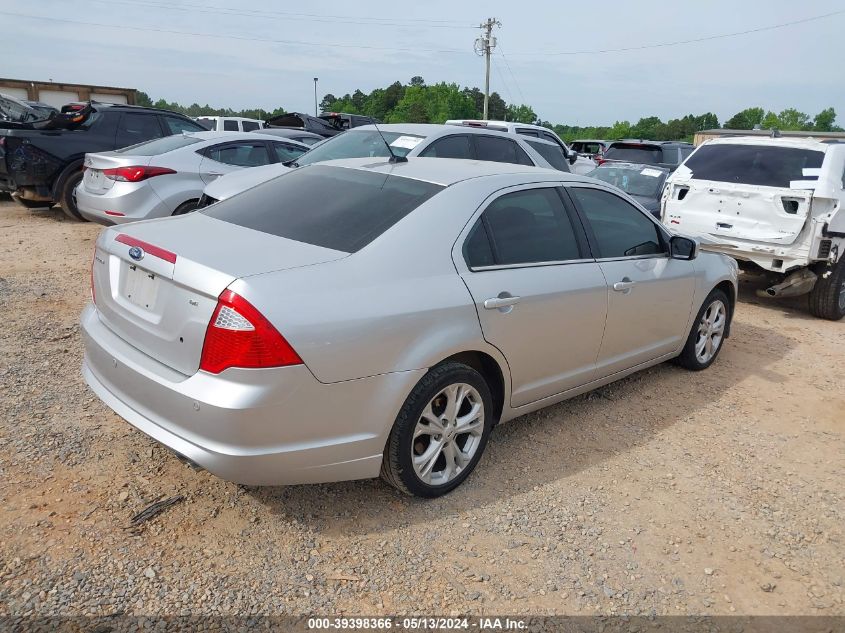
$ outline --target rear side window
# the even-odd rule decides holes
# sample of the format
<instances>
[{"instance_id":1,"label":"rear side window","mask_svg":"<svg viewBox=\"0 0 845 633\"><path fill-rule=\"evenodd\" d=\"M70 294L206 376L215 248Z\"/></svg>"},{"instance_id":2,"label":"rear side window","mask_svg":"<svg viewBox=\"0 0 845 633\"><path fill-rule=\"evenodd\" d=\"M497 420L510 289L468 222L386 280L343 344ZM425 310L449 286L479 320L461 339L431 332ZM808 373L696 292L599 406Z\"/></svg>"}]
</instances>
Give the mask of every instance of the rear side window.
<instances>
[{"instance_id":1,"label":"rear side window","mask_svg":"<svg viewBox=\"0 0 845 633\"><path fill-rule=\"evenodd\" d=\"M661 146L633 144L613 144L605 153L604 158L609 159L637 163L655 164L663 162L663 154Z\"/></svg>"},{"instance_id":2,"label":"rear side window","mask_svg":"<svg viewBox=\"0 0 845 633\"><path fill-rule=\"evenodd\" d=\"M253 121L243 121L242 124L244 133L245 132L258 130L260 127L260 123Z\"/></svg>"},{"instance_id":3,"label":"rear side window","mask_svg":"<svg viewBox=\"0 0 845 633\"><path fill-rule=\"evenodd\" d=\"M817 176L804 176L803 169L820 168L824 158L824 152L799 148L772 146L719 144L702 146L686 161L685 166L691 170L693 178L702 180L784 188L788 188L792 180L817 180Z\"/></svg>"},{"instance_id":4,"label":"rear side window","mask_svg":"<svg viewBox=\"0 0 845 633\"><path fill-rule=\"evenodd\" d=\"M439 139L423 151L419 156L428 157L451 158L461 158L466 159L473 158L473 153L469 138L464 135L454 135Z\"/></svg>"},{"instance_id":5,"label":"rear side window","mask_svg":"<svg viewBox=\"0 0 845 633\"><path fill-rule=\"evenodd\" d=\"M189 136L177 135L173 135L141 143L116 150L115 153L125 153L140 156L152 156L162 154L200 142L200 139Z\"/></svg>"},{"instance_id":6,"label":"rear side window","mask_svg":"<svg viewBox=\"0 0 845 633\"><path fill-rule=\"evenodd\" d=\"M635 207L618 196L602 190L577 187L571 187L569 190L590 224L598 246L600 258L616 258L663 254L666 250L660 232L654 223Z\"/></svg>"},{"instance_id":7,"label":"rear side window","mask_svg":"<svg viewBox=\"0 0 845 633\"><path fill-rule=\"evenodd\" d=\"M531 140L526 140L527 144L534 149L553 167L558 170L565 172L570 172L569 165L560 146Z\"/></svg>"},{"instance_id":8,"label":"rear side window","mask_svg":"<svg viewBox=\"0 0 845 633\"><path fill-rule=\"evenodd\" d=\"M244 142L242 143L231 143L220 146L211 147L205 151L205 155L212 160L222 163L236 166L249 167L265 165L270 163L269 155L265 144L261 142Z\"/></svg>"},{"instance_id":9,"label":"rear side window","mask_svg":"<svg viewBox=\"0 0 845 633\"><path fill-rule=\"evenodd\" d=\"M489 205L470 234L464 248L465 257L469 266L473 268L492 265L512 265L575 260L581 257L574 230L558 193L551 188L539 188L506 194L498 198ZM483 241L489 237L489 252Z\"/></svg>"},{"instance_id":10,"label":"rear side window","mask_svg":"<svg viewBox=\"0 0 845 633\"><path fill-rule=\"evenodd\" d=\"M315 165L295 170L214 205L203 212L210 216L244 227L281 237L349 253L360 250L445 187L436 184L373 172L320 165Z\"/></svg>"},{"instance_id":11,"label":"rear side window","mask_svg":"<svg viewBox=\"0 0 845 633\"><path fill-rule=\"evenodd\" d=\"M223 131L239 131L238 122L234 120L224 120L223 124Z\"/></svg>"},{"instance_id":12,"label":"rear side window","mask_svg":"<svg viewBox=\"0 0 845 633\"><path fill-rule=\"evenodd\" d=\"M294 146L294 145L281 142L272 142L273 148L280 162L287 162L295 159L302 155L306 150L305 148Z\"/></svg>"},{"instance_id":13,"label":"rear side window","mask_svg":"<svg viewBox=\"0 0 845 633\"><path fill-rule=\"evenodd\" d=\"M475 136L476 152L476 156L478 160L527 165L533 165L533 163L524 151L511 139L488 136Z\"/></svg>"}]
</instances>

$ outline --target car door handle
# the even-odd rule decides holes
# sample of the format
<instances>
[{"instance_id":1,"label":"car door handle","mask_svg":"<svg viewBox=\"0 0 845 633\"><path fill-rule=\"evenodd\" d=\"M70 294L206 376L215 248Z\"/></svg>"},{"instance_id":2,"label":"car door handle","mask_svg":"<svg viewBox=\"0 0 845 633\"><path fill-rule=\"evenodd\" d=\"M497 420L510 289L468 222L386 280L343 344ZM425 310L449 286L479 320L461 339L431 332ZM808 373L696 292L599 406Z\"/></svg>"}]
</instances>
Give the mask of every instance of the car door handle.
<instances>
[{"instance_id":1,"label":"car door handle","mask_svg":"<svg viewBox=\"0 0 845 633\"><path fill-rule=\"evenodd\" d=\"M613 290L619 292L626 292L630 290L635 284L635 282L630 280L627 277L620 281L613 284Z\"/></svg>"},{"instance_id":2,"label":"car door handle","mask_svg":"<svg viewBox=\"0 0 845 633\"><path fill-rule=\"evenodd\" d=\"M483 304L485 309L499 309L513 306L520 301L521 297L517 296L507 296L491 298L486 299Z\"/></svg>"}]
</instances>

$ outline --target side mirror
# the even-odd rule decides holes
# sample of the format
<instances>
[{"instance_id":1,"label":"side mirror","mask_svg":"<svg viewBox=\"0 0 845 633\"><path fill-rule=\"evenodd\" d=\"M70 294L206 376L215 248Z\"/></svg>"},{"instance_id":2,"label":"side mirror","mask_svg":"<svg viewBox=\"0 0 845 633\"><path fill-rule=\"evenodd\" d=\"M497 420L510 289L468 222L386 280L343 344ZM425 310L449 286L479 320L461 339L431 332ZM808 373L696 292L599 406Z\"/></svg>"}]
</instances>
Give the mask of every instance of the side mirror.
<instances>
[{"instance_id":1,"label":"side mirror","mask_svg":"<svg viewBox=\"0 0 845 633\"><path fill-rule=\"evenodd\" d=\"M569 162L570 165L574 165L577 160L579 153L578 152L573 150L569 150L569 154L568 158Z\"/></svg>"},{"instance_id":2,"label":"side mirror","mask_svg":"<svg viewBox=\"0 0 845 633\"><path fill-rule=\"evenodd\" d=\"M693 260L697 258L699 251L699 245L697 241L686 237L676 235L670 238L670 254L673 259L684 260Z\"/></svg>"}]
</instances>

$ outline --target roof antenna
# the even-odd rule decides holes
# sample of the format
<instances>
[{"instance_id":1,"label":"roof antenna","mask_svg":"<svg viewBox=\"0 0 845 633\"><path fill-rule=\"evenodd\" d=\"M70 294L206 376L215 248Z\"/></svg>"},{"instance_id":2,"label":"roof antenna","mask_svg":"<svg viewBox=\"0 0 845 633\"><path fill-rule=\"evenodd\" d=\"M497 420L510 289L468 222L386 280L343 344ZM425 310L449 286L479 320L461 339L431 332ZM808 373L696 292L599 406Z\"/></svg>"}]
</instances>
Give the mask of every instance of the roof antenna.
<instances>
[{"instance_id":1,"label":"roof antenna","mask_svg":"<svg viewBox=\"0 0 845 633\"><path fill-rule=\"evenodd\" d=\"M399 156L394 153L390 145L385 138L375 122L375 119L371 119L376 130L385 144L389 152L391 157L389 160L390 163L399 163L408 162L407 157L403 156Z\"/></svg>"}]
</instances>

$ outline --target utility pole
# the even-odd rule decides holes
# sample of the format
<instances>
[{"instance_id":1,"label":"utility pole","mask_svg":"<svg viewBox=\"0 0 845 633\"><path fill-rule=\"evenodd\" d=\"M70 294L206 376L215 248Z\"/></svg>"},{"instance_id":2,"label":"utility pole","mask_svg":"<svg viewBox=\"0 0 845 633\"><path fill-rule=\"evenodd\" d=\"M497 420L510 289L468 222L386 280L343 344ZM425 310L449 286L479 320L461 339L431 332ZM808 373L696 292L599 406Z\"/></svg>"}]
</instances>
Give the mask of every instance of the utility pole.
<instances>
[{"instance_id":1,"label":"utility pole","mask_svg":"<svg viewBox=\"0 0 845 633\"><path fill-rule=\"evenodd\" d=\"M317 91L317 87L318 77L314 77L313 79L314 83L314 105L315 115L313 116L317 117L318 115L318 110Z\"/></svg>"},{"instance_id":2,"label":"utility pole","mask_svg":"<svg viewBox=\"0 0 845 633\"><path fill-rule=\"evenodd\" d=\"M489 18L479 26L483 31L482 35L475 40L474 46L476 54L486 57L486 64L485 87L483 107L483 119L487 120L488 116L490 73L491 55L496 45L496 38L491 34L494 26L501 27L501 22L494 18Z\"/></svg>"}]
</instances>

